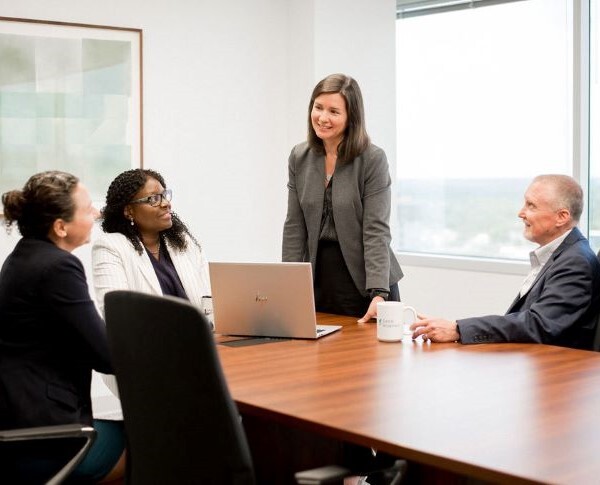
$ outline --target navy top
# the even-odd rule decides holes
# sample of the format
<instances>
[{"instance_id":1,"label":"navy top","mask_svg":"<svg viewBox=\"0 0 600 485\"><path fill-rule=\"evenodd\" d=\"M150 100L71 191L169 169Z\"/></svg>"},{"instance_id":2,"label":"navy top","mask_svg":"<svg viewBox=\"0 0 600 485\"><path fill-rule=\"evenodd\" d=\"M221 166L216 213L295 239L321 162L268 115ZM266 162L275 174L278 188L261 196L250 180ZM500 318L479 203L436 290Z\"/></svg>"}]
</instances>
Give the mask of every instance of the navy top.
<instances>
[{"instance_id":1,"label":"navy top","mask_svg":"<svg viewBox=\"0 0 600 485\"><path fill-rule=\"evenodd\" d=\"M158 260L146 249L152 263L154 270L159 282L163 295L173 296L189 300L187 295L164 243L160 245L159 258Z\"/></svg>"}]
</instances>

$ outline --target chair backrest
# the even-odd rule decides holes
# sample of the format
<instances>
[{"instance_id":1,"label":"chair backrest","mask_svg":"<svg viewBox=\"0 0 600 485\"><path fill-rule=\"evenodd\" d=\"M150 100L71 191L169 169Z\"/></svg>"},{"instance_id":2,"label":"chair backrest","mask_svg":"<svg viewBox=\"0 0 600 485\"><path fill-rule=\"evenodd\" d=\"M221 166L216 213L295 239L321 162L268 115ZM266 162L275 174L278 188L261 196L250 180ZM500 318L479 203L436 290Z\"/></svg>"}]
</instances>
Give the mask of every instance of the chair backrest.
<instances>
[{"instance_id":1,"label":"chair backrest","mask_svg":"<svg viewBox=\"0 0 600 485\"><path fill-rule=\"evenodd\" d=\"M108 337L122 405L128 452L127 483L134 484L194 483L211 484L254 484L254 475L250 453L237 409L231 397L220 365L210 324L196 308L181 299L155 296L128 291L114 291L105 296L105 311Z\"/></svg>"}]
</instances>

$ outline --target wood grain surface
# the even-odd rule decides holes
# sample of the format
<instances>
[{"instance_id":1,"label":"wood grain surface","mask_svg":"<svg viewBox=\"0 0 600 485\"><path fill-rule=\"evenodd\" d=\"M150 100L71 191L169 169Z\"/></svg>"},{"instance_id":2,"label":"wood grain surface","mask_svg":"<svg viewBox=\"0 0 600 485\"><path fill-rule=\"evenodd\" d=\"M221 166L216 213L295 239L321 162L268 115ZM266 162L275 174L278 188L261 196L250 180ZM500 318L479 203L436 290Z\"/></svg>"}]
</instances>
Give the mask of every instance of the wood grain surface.
<instances>
[{"instance_id":1,"label":"wood grain surface","mask_svg":"<svg viewBox=\"0 0 600 485\"><path fill-rule=\"evenodd\" d=\"M402 342L386 343L376 340L376 323L356 324L356 319L320 314L319 323L345 325L342 330L317 341L291 340L241 347L217 346L231 392L242 413L327 437L375 448L418 463L485 480L516 483L600 484L600 354L537 344L490 344L474 345L422 343L409 338ZM233 338L218 336L219 343Z\"/></svg>"}]
</instances>

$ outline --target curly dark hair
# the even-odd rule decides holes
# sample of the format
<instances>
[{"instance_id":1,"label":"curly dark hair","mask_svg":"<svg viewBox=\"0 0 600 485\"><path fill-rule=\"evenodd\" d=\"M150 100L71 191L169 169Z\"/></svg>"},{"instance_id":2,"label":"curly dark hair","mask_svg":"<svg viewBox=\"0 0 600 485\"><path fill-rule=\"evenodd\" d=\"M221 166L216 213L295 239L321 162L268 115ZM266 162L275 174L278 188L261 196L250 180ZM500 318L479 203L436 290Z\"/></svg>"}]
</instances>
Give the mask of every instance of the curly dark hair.
<instances>
[{"instance_id":1,"label":"curly dark hair","mask_svg":"<svg viewBox=\"0 0 600 485\"><path fill-rule=\"evenodd\" d=\"M131 201L134 196L146 183L149 178L155 179L165 188L167 187L162 175L152 169L132 169L119 174L111 183L108 189L106 197L106 204L102 211L102 230L107 233L120 233L127 237L139 254L143 253L143 248L139 231L136 225L131 225L130 221L124 215L125 206ZM196 245L200 246L196 239L192 236L187 227L176 214L172 212L172 226L168 229L161 232L159 236L162 240L166 240L173 247L183 252L187 247L186 234Z\"/></svg>"},{"instance_id":2,"label":"curly dark hair","mask_svg":"<svg viewBox=\"0 0 600 485\"><path fill-rule=\"evenodd\" d=\"M2 203L4 207L5 225L9 227L16 221L20 233L23 237L40 238L47 237L55 220L62 219L68 222L72 220L75 210L75 205L72 195L79 182L77 177L69 173L58 171L46 171L31 176L21 190L13 190L2 194Z\"/></svg>"}]
</instances>

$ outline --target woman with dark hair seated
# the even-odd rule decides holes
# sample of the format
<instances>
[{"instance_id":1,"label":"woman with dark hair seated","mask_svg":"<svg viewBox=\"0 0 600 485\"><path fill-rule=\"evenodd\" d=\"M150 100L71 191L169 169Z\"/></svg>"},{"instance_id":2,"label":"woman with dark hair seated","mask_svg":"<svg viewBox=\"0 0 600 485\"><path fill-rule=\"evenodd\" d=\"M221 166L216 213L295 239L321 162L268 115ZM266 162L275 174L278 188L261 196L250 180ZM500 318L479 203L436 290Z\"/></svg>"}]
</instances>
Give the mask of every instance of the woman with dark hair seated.
<instances>
[{"instance_id":1,"label":"woman with dark hair seated","mask_svg":"<svg viewBox=\"0 0 600 485\"><path fill-rule=\"evenodd\" d=\"M202 296L211 294L207 261L199 243L190 233L186 226L171 209L172 193L159 173L149 169L132 169L124 172L117 176L110 185L106 197L106 205L102 212L102 228L105 233L94 243L92 251L93 276L97 302L102 312L104 307L104 297L107 292L119 289L127 289L151 294L176 296L187 299L200 308Z\"/></svg>"},{"instance_id":2,"label":"woman with dark hair seated","mask_svg":"<svg viewBox=\"0 0 600 485\"><path fill-rule=\"evenodd\" d=\"M91 229L98 213L92 205L88 191L74 175L57 171L50 171L33 175L21 190L12 190L1 195L7 229L16 222L22 237L4 263L0 275L0 430L74 423L92 425L97 431L97 440L71 477L83 481L112 480L123 476L123 457L124 444L122 423L93 420L90 397L91 369L111 373L105 326L90 297L82 262L70 252L89 241ZM41 442L39 446L32 445L2 464L2 473L12 473L14 478L6 483L42 483L59 470L74 454L62 445Z\"/></svg>"},{"instance_id":3,"label":"woman with dark hair seated","mask_svg":"<svg viewBox=\"0 0 600 485\"><path fill-rule=\"evenodd\" d=\"M202 297L211 294L207 261L200 245L185 225L171 209L172 193L159 173L149 169L132 169L119 174L110 184L106 197L106 204L102 211L102 227L104 234L94 242L92 250L93 277L97 304L104 314L104 297L108 292L116 290L129 290L158 295L168 295L183 298L202 309ZM108 388L118 397L118 388L114 375L104 375L103 379Z\"/></svg>"}]
</instances>

